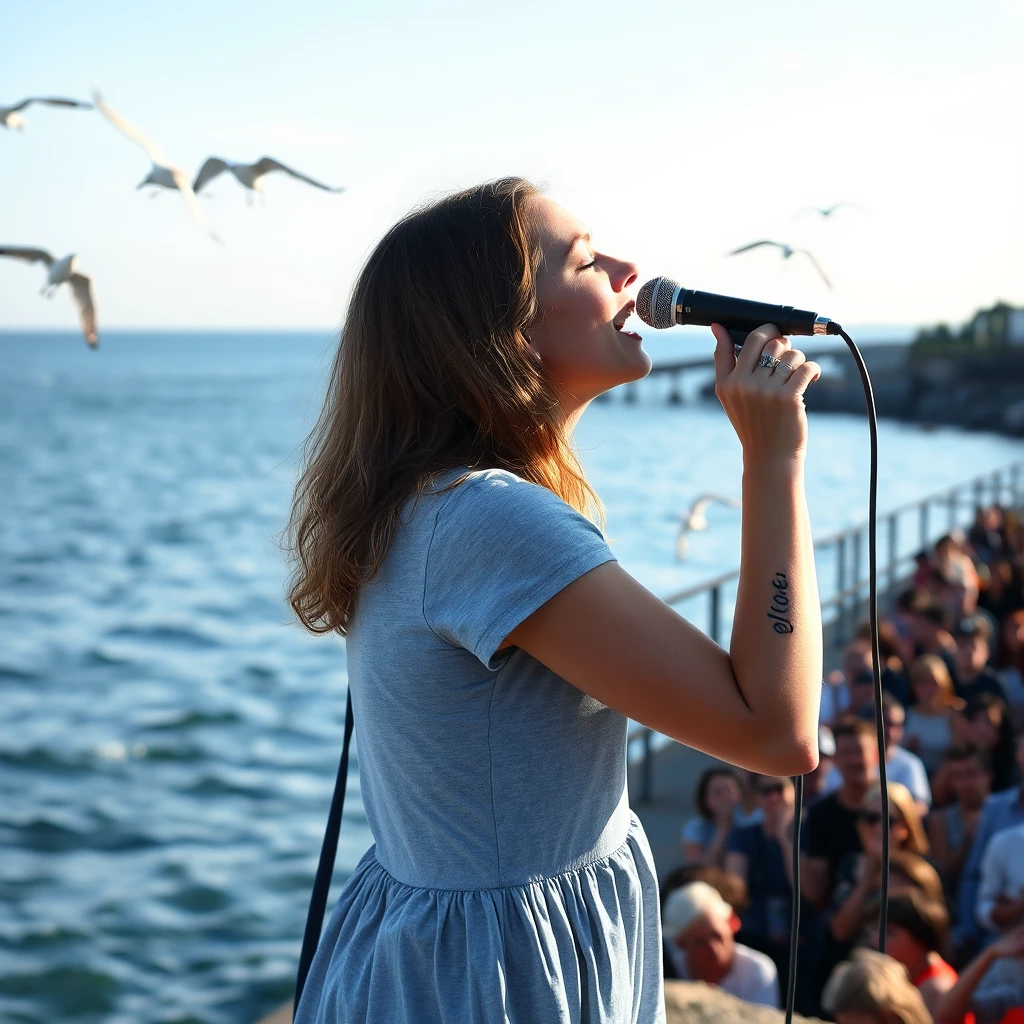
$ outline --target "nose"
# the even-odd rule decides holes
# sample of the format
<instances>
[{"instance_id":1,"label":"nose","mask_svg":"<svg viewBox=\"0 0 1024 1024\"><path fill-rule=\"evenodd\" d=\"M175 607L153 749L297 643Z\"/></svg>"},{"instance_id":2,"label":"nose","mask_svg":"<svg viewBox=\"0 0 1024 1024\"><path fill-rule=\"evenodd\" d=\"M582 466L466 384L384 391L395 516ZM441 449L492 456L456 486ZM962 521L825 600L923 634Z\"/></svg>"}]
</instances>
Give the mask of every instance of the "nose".
<instances>
[{"instance_id":1,"label":"nose","mask_svg":"<svg viewBox=\"0 0 1024 1024\"><path fill-rule=\"evenodd\" d=\"M637 280L638 274L636 265L631 262L610 258L607 270L611 284L616 291L621 291L631 286Z\"/></svg>"}]
</instances>

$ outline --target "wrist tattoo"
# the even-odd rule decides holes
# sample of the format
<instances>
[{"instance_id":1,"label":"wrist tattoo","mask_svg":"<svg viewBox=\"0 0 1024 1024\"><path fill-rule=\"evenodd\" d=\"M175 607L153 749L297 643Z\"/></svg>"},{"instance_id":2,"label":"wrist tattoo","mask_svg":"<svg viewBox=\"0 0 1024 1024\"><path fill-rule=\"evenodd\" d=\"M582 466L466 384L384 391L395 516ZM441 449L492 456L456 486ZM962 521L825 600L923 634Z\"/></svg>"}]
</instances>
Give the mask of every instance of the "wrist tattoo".
<instances>
[{"instance_id":1,"label":"wrist tattoo","mask_svg":"<svg viewBox=\"0 0 1024 1024\"><path fill-rule=\"evenodd\" d=\"M773 620L773 628L775 632L780 634L793 632L793 625L789 615L790 604L789 585L786 574L778 571L773 578L772 585L774 589L771 606L767 613L768 617Z\"/></svg>"}]
</instances>

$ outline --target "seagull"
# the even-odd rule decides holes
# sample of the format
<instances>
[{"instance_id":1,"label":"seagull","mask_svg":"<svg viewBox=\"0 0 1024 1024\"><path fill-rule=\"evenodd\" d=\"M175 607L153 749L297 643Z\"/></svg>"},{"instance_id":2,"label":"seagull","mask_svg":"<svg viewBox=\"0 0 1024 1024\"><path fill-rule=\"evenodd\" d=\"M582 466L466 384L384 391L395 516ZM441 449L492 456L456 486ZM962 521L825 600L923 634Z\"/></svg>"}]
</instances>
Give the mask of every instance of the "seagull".
<instances>
[{"instance_id":1,"label":"seagull","mask_svg":"<svg viewBox=\"0 0 1024 1024\"><path fill-rule=\"evenodd\" d=\"M0 106L0 125L9 129L23 130L26 123L25 119L19 112L34 103L52 106L86 109L92 109L92 105L86 102L63 98L53 97L29 97L12 106L6 107Z\"/></svg>"},{"instance_id":2,"label":"seagull","mask_svg":"<svg viewBox=\"0 0 1024 1024\"><path fill-rule=\"evenodd\" d=\"M262 193L264 189L264 179L269 172L280 171L319 189L334 193L344 192L344 188L333 188L302 174L270 157L265 156L254 163L248 164L226 161L218 157L209 157L203 164L192 185L193 190L197 194L211 181L225 171L230 171L239 182L248 190Z\"/></svg>"},{"instance_id":3,"label":"seagull","mask_svg":"<svg viewBox=\"0 0 1024 1024\"><path fill-rule=\"evenodd\" d=\"M60 284L69 283L78 309L84 337L89 346L95 350L98 340L95 306L93 300L91 278L77 272L77 255L71 254L58 260L46 250L23 247L0 247L0 257L10 257L30 263L41 262L48 267L46 283L40 293L52 298Z\"/></svg>"},{"instance_id":4,"label":"seagull","mask_svg":"<svg viewBox=\"0 0 1024 1024\"><path fill-rule=\"evenodd\" d=\"M797 216L809 212L817 212L821 217L826 219L832 216L838 209L846 207L863 212L863 208L853 203L847 202L839 202L825 208L811 207L806 207L799 211Z\"/></svg>"},{"instance_id":5,"label":"seagull","mask_svg":"<svg viewBox=\"0 0 1024 1024\"><path fill-rule=\"evenodd\" d=\"M690 509L682 518L676 543L676 561L683 561L688 555L689 533L707 529L708 523L706 516L706 510L713 503L722 504L732 508L741 508L740 500L714 493L708 493L700 496L694 501Z\"/></svg>"},{"instance_id":6,"label":"seagull","mask_svg":"<svg viewBox=\"0 0 1024 1024\"><path fill-rule=\"evenodd\" d=\"M182 169L169 163L162 150L108 104L103 99L98 92L94 92L93 97L96 107L105 118L130 140L140 146L149 157L153 165L148 175L137 187L137 190L149 185L178 190L185 204L199 225L216 241L221 242L220 238L208 228L205 216L197 201L188 176Z\"/></svg>"},{"instance_id":7,"label":"seagull","mask_svg":"<svg viewBox=\"0 0 1024 1024\"><path fill-rule=\"evenodd\" d=\"M774 246L780 249L783 259L788 259L795 254L803 254L809 259L829 289L833 288L831 282L812 254L807 249L797 249L780 242L768 240L761 240L736 249L726 254L730 256L738 254L763 246Z\"/></svg>"}]
</instances>

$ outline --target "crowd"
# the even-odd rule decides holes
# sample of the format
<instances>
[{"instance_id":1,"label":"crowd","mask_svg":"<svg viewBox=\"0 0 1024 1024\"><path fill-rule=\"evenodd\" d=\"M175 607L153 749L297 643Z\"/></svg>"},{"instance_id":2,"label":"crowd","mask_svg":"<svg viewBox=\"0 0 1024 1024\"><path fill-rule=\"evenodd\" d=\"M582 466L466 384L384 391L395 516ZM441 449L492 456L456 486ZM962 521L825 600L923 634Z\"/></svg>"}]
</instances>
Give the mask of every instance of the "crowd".
<instances>
[{"instance_id":1,"label":"crowd","mask_svg":"<svg viewBox=\"0 0 1024 1024\"><path fill-rule=\"evenodd\" d=\"M840 666L823 683L819 767L805 778L800 851L800 920L795 1008L842 1023L1024 1024L1024 519L997 506L979 510L970 532L947 535L918 557L912 582L879 625L888 821L883 821L870 634L865 624L844 649ZM706 981L751 1002L782 1006L789 967L795 796L792 779L756 775L721 765L704 772L694 796L698 813L681 830L683 865L663 880L662 905L666 977ZM885 955L878 952L883 830L888 826L891 846Z\"/></svg>"}]
</instances>

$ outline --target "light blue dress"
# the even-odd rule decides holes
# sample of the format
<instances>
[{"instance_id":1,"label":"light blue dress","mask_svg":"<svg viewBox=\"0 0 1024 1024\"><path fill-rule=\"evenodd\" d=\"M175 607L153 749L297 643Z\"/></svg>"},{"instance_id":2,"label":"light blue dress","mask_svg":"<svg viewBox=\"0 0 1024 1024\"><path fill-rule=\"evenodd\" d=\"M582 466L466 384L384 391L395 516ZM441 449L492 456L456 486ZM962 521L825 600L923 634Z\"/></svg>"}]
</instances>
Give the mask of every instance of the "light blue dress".
<instances>
[{"instance_id":1,"label":"light blue dress","mask_svg":"<svg viewBox=\"0 0 1024 1024\"><path fill-rule=\"evenodd\" d=\"M363 802L375 842L347 881L321 939L297 1013L297 1024L647 1024L664 1021L661 940L657 879L649 844L626 799L626 718L578 690L519 649L496 655L497 648L516 625L572 581L613 557L600 531L549 491L501 470L478 471L452 490L441 490L464 473L447 473L408 507L381 572L361 590L346 644Z\"/></svg>"}]
</instances>

